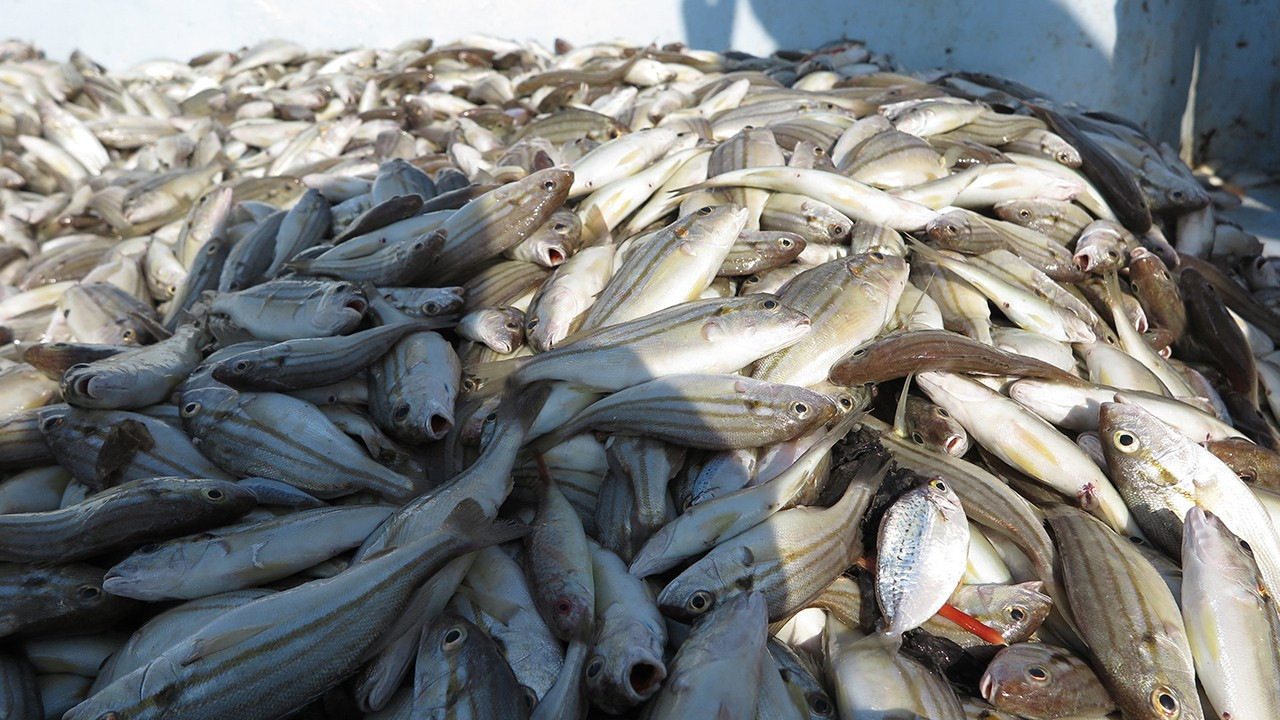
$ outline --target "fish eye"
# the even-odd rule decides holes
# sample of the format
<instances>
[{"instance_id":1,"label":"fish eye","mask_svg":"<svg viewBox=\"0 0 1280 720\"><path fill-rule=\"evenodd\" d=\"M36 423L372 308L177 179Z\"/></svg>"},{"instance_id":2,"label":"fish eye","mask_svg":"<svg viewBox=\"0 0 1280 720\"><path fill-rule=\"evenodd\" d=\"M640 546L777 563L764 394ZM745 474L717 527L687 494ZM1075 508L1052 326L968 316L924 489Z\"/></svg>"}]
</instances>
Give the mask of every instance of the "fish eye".
<instances>
[{"instance_id":1,"label":"fish eye","mask_svg":"<svg viewBox=\"0 0 1280 720\"><path fill-rule=\"evenodd\" d=\"M201 411L202 407L200 403L192 401L185 404L181 409L181 414L185 417L190 417L196 415Z\"/></svg>"},{"instance_id":2,"label":"fish eye","mask_svg":"<svg viewBox=\"0 0 1280 720\"><path fill-rule=\"evenodd\" d=\"M873 259L878 260L883 260L885 256L882 252L876 251L869 254Z\"/></svg>"},{"instance_id":3,"label":"fish eye","mask_svg":"<svg viewBox=\"0 0 1280 720\"><path fill-rule=\"evenodd\" d=\"M815 714L823 717L827 717L832 715L833 708L830 702L827 698L820 696L816 696L809 699L808 705L811 711Z\"/></svg>"},{"instance_id":4,"label":"fish eye","mask_svg":"<svg viewBox=\"0 0 1280 720\"><path fill-rule=\"evenodd\" d=\"M911 437L913 441L919 444L924 445L924 439L922 434L917 431L912 433Z\"/></svg>"},{"instance_id":5,"label":"fish eye","mask_svg":"<svg viewBox=\"0 0 1280 720\"><path fill-rule=\"evenodd\" d=\"M1179 702L1170 689L1161 685L1152 692L1151 701L1152 707L1158 712L1161 717L1173 719L1181 715Z\"/></svg>"},{"instance_id":6,"label":"fish eye","mask_svg":"<svg viewBox=\"0 0 1280 720\"><path fill-rule=\"evenodd\" d=\"M554 191L556 187L556 183L552 180L547 180L542 183L541 187L544 191L549 192Z\"/></svg>"},{"instance_id":7,"label":"fish eye","mask_svg":"<svg viewBox=\"0 0 1280 720\"><path fill-rule=\"evenodd\" d=\"M461 383L462 389L468 392L471 392L479 388L480 384L474 379L469 377L463 379Z\"/></svg>"},{"instance_id":8,"label":"fish eye","mask_svg":"<svg viewBox=\"0 0 1280 720\"><path fill-rule=\"evenodd\" d=\"M252 367L252 363L247 360L241 360L234 363L233 370L238 373L243 373L248 371Z\"/></svg>"},{"instance_id":9,"label":"fish eye","mask_svg":"<svg viewBox=\"0 0 1280 720\"><path fill-rule=\"evenodd\" d=\"M506 328L510 330L518 330L520 327L519 323L514 321L510 321L505 324Z\"/></svg>"},{"instance_id":10,"label":"fish eye","mask_svg":"<svg viewBox=\"0 0 1280 720\"><path fill-rule=\"evenodd\" d=\"M711 609L714 599L710 593L701 590L693 593L686 602L686 609L695 614L700 614Z\"/></svg>"},{"instance_id":11,"label":"fish eye","mask_svg":"<svg viewBox=\"0 0 1280 720\"><path fill-rule=\"evenodd\" d=\"M122 339L127 340L132 340L135 338L135 334L134 330L130 329L125 329L121 335Z\"/></svg>"},{"instance_id":12,"label":"fish eye","mask_svg":"<svg viewBox=\"0 0 1280 720\"><path fill-rule=\"evenodd\" d=\"M600 674L604 667L604 659L597 657L591 661L586 670L586 674L588 678L594 678Z\"/></svg>"},{"instance_id":13,"label":"fish eye","mask_svg":"<svg viewBox=\"0 0 1280 720\"><path fill-rule=\"evenodd\" d=\"M1021 607L1015 606L1011 606L1006 609L1011 619L1016 622L1021 622L1026 617L1026 613Z\"/></svg>"},{"instance_id":14,"label":"fish eye","mask_svg":"<svg viewBox=\"0 0 1280 720\"><path fill-rule=\"evenodd\" d=\"M1136 436L1129 432L1124 430L1119 430L1113 433L1113 443L1116 448L1122 452L1127 454L1135 452L1141 447L1141 443Z\"/></svg>"},{"instance_id":15,"label":"fish eye","mask_svg":"<svg viewBox=\"0 0 1280 720\"><path fill-rule=\"evenodd\" d=\"M433 301L428 302L423 304L421 309L425 314L432 315L439 313L441 308L439 304Z\"/></svg>"},{"instance_id":16,"label":"fish eye","mask_svg":"<svg viewBox=\"0 0 1280 720\"><path fill-rule=\"evenodd\" d=\"M753 274L748 276L747 276L743 282L743 285L758 283L760 280L759 276Z\"/></svg>"},{"instance_id":17,"label":"fish eye","mask_svg":"<svg viewBox=\"0 0 1280 720\"><path fill-rule=\"evenodd\" d=\"M201 495L206 499L215 502L220 502L226 498L226 493L219 489L215 488L210 488L202 491Z\"/></svg>"},{"instance_id":18,"label":"fish eye","mask_svg":"<svg viewBox=\"0 0 1280 720\"><path fill-rule=\"evenodd\" d=\"M780 245L784 248L790 248L794 243L788 238L784 237L780 239Z\"/></svg>"},{"instance_id":19,"label":"fish eye","mask_svg":"<svg viewBox=\"0 0 1280 720\"><path fill-rule=\"evenodd\" d=\"M710 206L703 206L696 211L697 215L706 216L713 212L713 208Z\"/></svg>"},{"instance_id":20,"label":"fish eye","mask_svg":"<svg viewBox=\"0 0 1280 720\"><path fill-rule=\"evenodd\" d=\"M403 421L409 416L411 409L407 403L402 403L397 405L393 412L393 419L397 421Z\"/></svg>"},{"instance_id":21,"label":"fish eye","mask_svg":"<svg viewBox=\"0 0 1280 720\"><path fill-rule=\"evenodd\" d=\"M1069 155L1065 152L1058 152L1056 155L1056 159L1063 164L1067 164L1071 159Z\"/></svg>"},{"instance_id":22,"label":"fish eye","mask_svg":"<svg viewBox=\"0 0 1280 720\"><path fill-rule=\"evenodd\" d=\"M61 426L64 421L64 416L53 416L45 419L40 426L41 431L49 431Z\"/></svg>"},{"instance_id":23,"label":"fish eye","mask_svg":"<svg viewBox=\"0 0 1280 720\"><path fill-rule=\"evenodd\" d=\"M1115 250L1111 250L1107 252L1108 257L1113 258L1113 259L1118 258L1118 254Z\"/></svg>"},{"instance_id":24,"label":"fish eye","mask_svg":"<svg viewBox=\"0 0 1280 720\"><path fill-rule=\"evenodd\" d=\"M526 325L526 329L530 331L536 329L539 323L538 317L534 317L527 320Z\"/></svg>"},{"instance_id":25,"label":"fish eye","mask_svg":"<svg viewBox=\"0 0 1280 720\"><path fill-rule=\"evenodd\" d=\"M933 479L929 484L932 488L940 492L946 492L948 489L945 483L940 479Z\"/></svg>"},{"instance_id":26,"label":"fish eye","mask_svg":"<svg viewBox=\"0 0 1280 720\"><path fill-rule=\"evenodd\" d=\"M779 307L779 303L775 300L770 299L765 301L761 303L761 307L767 310L773 310Z\"/></svg>"},{"instance_id":27,"label":"fish eye","mask_svg":"<svg viewBox=\"0 0 1280 720\"><path fill-rule=\"evenodd\" d=\"M484 422L488 423L495 422L498 416L496 410L495 412L491 412L484 417Z\"/></svg>"},{"instance_id":28,"label":"fish eye","mask_svg":"<svg viewBox=\"0 0 1280 720\"><path fill-rule=\"evenodd\" d=\"M792 407L793 412L799 417L803 417L808 414L809 408L806 404L801 402L796 402Z\"/></svg>"},{"instance_id":29,"label":"fish eye","mask_svg":"<svg viewBox=\"0 0 1280 720\"><path fill-rule=\"evenodd\" d=\"M458 627L451 627L444 634L442 647L447 650L455 648L465 639L466 635L465 629Z\"/></svg>"},{"instance_id":30,"label":"fish eye","mask_svg":"<svg viewBox=\"0 0 1280 720\"><path fill-rule=\"evenodd\" d=\"M1237 474L1240 480L1246 483L1253 483L1256 479L1254 475L1249 471L1245 470L1238 473Z\"/></svg>"},{"instance_id":31,"label":"fish eye","mask_svg":"<svg viewBox=\"0 0 1280 720\"><path fill-rule=\"evenodd\" d=\"M1022 219L1026 220L1031 218L1031 212L1025 208L1018 211L1018 217Z\"/></svg>"},{"instance_id":32,"label":"fish eye","mask_svg":"<svg viewBox=\"0 0 1280 720\"><path fill-rule=\"evenodd\" d=\"M839 400L839 404L843 409L848 410L853 407L853 402L851 398L847 397L840 397Z\"/></svg>"},{"instance_id":33,"label":"fish eye","mask_svg":"<svg viewBox=\"0 0 1280 720\"><path fill-rule=\"evenodd\" d=\"M1176 200L1180 200L1185 197L1185 193L1179 190L1175 190L1171 192L1171 198Z\"/></svg>"},{"instance_id":34,"label":"fish eye","mask_svg":"<svg viewBox=\"0 0 1280 720\"><path fill-rule=\"evenodd\" d=\"M97 720L122 720L122 716L116 711L109 711L99 716Z\"/></svg>"},{"instance_id":35,"label":"fish eye","mask_svg":"<svg viewBox=\"0 0 1280 720\"><path fill-rule=\"evenodd\" d=\"M136 552L143 554L150 554L155 552L160 549L160 545L156 543L149 543L138 548Z\"/></svg>"},{"instance_id":36,"label":"fish eye","mask_svg":"<svg viewBox=\"0 0 1280 720\"><path fill-rule=\"evenodd\" d=\"M568 598L561 597L555 604L554 608L557 614L561 616L566 616L571 613L573 609L573 605Z\"/></svg>"},{"instance_id":37,"label":"fish eye","mask_svg":"<svg viewBox=\"0 0 1280 720\"><path fill-rule=\"evenodd\" d=\"M945 227L946 231L953 234L960 232L958 226L952 223L948 223Z\"/></svg>"},{"instance_id":38,"label":"fish eye","mask_svg":"<svg viewBox=\"0 0 1280 720\"><path fill-rule=\"evenodd\" d=\"M82 600L90 601L91 600L95 600L102 596L102 589L94 585L84 585L77 589L76 595Z\"/></svg>"},{"instance_id":39,"label":"fish eye","mask_svg":"<svg viewBox=\"0 0 1280 720\"><path fill-rule=\"evenodd\" d=\"M1036 682L1044 682L1048 680L1049 675L1046 669L1040 666L1033 665L1026 668L1026 673L1027 677Z\"/></svg>"},{"instance_id":40,"label":"fish eye","mask_svg":"<svg viewBox=\"0 0 1280 720\"><path fill-rule=\"evenodd\" d=\"M951 416L949 412L945 408L941 407L937 407L935 410L936 415L943 418L950 418Z\"/></svg>"},{"instance_id":41,"label":"fish eye","mask_svg":"<svg viewBox=\"0 0 1280 720\"><path fill-rule=\"evenodd\" d=\"M866 354L867 348L864 347L856 349L852 352L852 357L860 357Z\"/></svg>"},{"instance_id":42,"label":"fish eye","mask_svg":"<svg viewBox=\"0 0 1280 720\"><path fill-rule=\"evenodd\" d=\"M562 232L566 231L568 227L565 223L558 222L553 225L553 230L557 232Z\"/></svg>"},{"instance_id":43,"label":"fish eye","mask_svg":"<svg viewBox=\"0 0 1280 720\"><path fill-rule=\"evenodd\" d=\"M1247 541L1242 538L1238 538L1238 543L1241 548L1248 553L1252 555L1253 553L1251 545Z\"/></svg>"},{"instance_id":44,"label":"fish eye","mask_svg":"<svg viewBox=\"0 0 1280 720\"><path fill-rule=\"evenodd\" d=\"M837 237L842 236L845 232L845 228L840 225L831 225L831 231L832 235Z\"/></svg>"}]
</instances>

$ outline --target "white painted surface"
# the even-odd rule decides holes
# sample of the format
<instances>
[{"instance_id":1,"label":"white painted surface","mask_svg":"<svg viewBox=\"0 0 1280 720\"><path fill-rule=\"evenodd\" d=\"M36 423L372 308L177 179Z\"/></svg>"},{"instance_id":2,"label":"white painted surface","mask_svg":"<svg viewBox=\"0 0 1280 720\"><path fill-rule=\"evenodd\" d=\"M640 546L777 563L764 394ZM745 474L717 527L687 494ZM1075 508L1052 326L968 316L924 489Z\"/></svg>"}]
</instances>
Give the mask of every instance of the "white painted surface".
<instances>
[{"instance_id":1,"label":"white painted surface","mask_svg":"<svg viewBox=\"0 0 1280 720\"><path fill-rule=\"evenodd\" d=\"M1280 45L1267 39L1280 24L1280 3L1275 0L659 0L650 2L473 0L207 0L203 2L164 0L0 0L0 35L32 40L57 59L77 48L112 68L158 57L186 59L212 48L234 49L279 36L317 49L362 46L389 47L414 36L450 40L476 31L549 43L558 36L576 43L620 37L637 43L682 41L694 47L718 50L730 47L762 55L778 48L811 47L838 36L865 39L873 50L891 55L911 70L947 66L1001 74L1041 89L1055 98L1132 117L1162 139L1176 140L1197 44L1203 48L1198 132L1213 131L1210 152L1229 161L1280 167L1280 144L1273 115L1280 100Z\"/></svg>"}]
</instances>

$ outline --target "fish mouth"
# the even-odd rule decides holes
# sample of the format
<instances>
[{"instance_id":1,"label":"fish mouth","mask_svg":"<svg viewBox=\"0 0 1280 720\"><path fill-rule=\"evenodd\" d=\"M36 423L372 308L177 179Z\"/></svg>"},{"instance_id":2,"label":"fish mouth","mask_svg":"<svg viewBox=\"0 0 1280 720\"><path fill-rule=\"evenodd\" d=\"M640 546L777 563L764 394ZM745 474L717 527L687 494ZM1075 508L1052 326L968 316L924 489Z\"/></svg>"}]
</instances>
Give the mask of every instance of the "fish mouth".
<instances>
[{"instance_id":1,"label":"fish mouth","mask_svg":"<svg viewBox=\"0 0 1280 720\"><path fill-rule=\"evenodd\" d=\"M1074 264L1083 272L1088 272L1093 265L1092 258L1087 255L1078 255L1072 258Z\"/></svg>"},{"instance_id":2,"label":"fish mouth","mask_svg":"<svg viewBox=\"0 0 1280 720\"><path fill-rule=\"evenodd\" d=\"M547 250L545 259L548 265L553 266L557 266L563 263L566 259L564 253L557 248L548 248Z\"/></svg>"},{"instance_id":3,"label":"fish mouth","mask_svg":"<svg viewBox=\"0 0 1280 720\"><path fill-rule=\"evenodd\" d=\"M945 442L945 451L950 455L958 457L963 454L963 439L957 435L953 435Z\"/></svg>"},{"instance_id":4,"label":"fish mouth","mask_svg":"<svg viewBox=\"0 0 1280 720\"><path fill-rule=\"evenodd\" d=\"M988 673L984 673L979 682L979 687L980 695L988 702L990 702L993 696L994 686L994 682Z\"/></svg>"},{"instance_id":5,"label":"fish mouth","mask_svg":"<svg viewBox=\"0 0 1280 720\"><path fill-rule=\"evenodd\" d=\"M647 699L655 693L666 676L666 670L662 665L646 660L641 660L631 665L626 674L627 685L634 694L637 699L642 701Z\"/></svg>"},{"instance_id":6,"label":"fish mouth","mask_svg":"<svg viewBox=\"0 0 1280 720\"><path fill-rule=\"evenodd\" d=\"M452 419L438 413L433 413L430 417L427 424L430 433L437 439L447 434L452 427L453 423Z\"/></svg>"},{"instance_id":7,"label":"fish mouth","mask_svg":"<svg viewBox=\"0 0 1280 720\"><path fill-rule=\"evenodd\" d=\"M343 303L343 308L353 310L362 316L363 316L367 310L368 306L367 300L363 297L359 296L353 296Z\"/></svg>"},{"instance_id":8,"label":"fish mouth","mask_svg":"<svg viewBox=\"0 0 1280 720\"><path fill-rule=\"evenodd\" d=\"M70 388L73 393L82 397L90 398L94 397L91 391L92 382L97 376L91 373L84 373L76 376L70 383Z\"/></svg>"}]
</instances>

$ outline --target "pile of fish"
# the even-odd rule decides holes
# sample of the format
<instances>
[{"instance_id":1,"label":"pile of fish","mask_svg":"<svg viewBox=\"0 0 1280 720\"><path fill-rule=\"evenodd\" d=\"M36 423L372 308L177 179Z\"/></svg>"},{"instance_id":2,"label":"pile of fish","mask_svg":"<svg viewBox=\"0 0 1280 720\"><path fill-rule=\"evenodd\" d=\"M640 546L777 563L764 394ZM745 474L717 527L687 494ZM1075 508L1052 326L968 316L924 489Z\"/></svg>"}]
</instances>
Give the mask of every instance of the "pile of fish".
<instances>
[{"instance_id":1,"label":"pile of fish","mask_svg":"<svg viewBox=\"0 0 1280 720\"><path fill-rule=\"evenodd\" d=\"M1122 118L1061 103L1008 79L951 70L908 75L854 41L768 57L616 44L569 47L476 38L324 53L283 41L109 72L79 52L60 63L17 41L0 45L0 716L76 720L339 718L1105 718L1169 720L1280 718L1280 430L1280 282L1252 235L1213 216L1223 192L1193 175L1172 150Z\"/></svg>"}]
</instances>

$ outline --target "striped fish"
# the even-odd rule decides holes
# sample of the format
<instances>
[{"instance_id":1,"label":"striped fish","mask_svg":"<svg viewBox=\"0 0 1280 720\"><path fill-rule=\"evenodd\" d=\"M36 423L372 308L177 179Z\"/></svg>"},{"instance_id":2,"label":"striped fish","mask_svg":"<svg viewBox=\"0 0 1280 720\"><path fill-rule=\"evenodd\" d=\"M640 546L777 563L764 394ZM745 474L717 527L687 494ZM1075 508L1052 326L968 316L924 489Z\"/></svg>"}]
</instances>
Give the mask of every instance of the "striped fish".
<instances>
[{"instance_id":1,"label":"striped fish","mask_svg":"<svg viewBox=\"0 0 1280 720\"><path fill-rule=\"evenodd\" d=\"M1204 720L1195 684L1192 655L1179 607L1158 572L1130 544L1099 521L1082 512L1066 506L1056 506L1045 510L1062 561L1063 585L1081 635L1088 646L1101 679L1125 715L1140 720Z\"/></svg>"},{"instance_id":2,"label":"striped fish","mask_svg":"<svg viewBox=\"0 0 1280 720\"><path fill-rule=\"evenodd\" d=\"M467 504L440 531L357 564L329 579L315 581L260 599L227 612L138 669L107 686L64 716L64 720L97 720L112 713L131 720L193 720L215 716L252 720L271 720L298 708L347 677L401 614L417 586L453 558L470 551L518 537L525 531L521 526L489 524L474 504Z\"/></svg>"}]
</instances>

